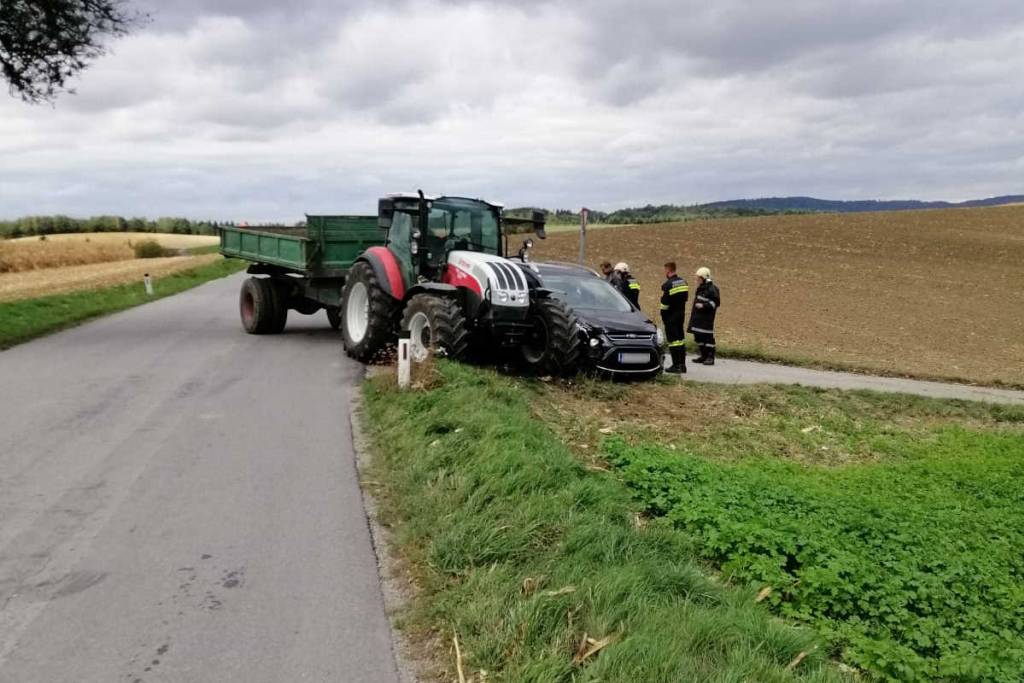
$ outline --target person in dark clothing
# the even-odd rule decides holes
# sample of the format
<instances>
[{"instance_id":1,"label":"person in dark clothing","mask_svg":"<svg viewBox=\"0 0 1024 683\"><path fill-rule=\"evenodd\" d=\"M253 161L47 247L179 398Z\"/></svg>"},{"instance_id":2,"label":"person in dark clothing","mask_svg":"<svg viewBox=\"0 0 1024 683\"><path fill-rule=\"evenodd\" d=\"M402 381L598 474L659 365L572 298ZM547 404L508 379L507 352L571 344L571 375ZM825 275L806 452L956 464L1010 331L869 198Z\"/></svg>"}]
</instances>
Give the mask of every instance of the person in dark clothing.
<instances>
[{"instance_id":1,"label":"person in dark clothing","mask_svg":"<svg viewBox=\"0 0 1024 683\"><path fill-rule=\"evenodd\" d=\"M677 274L676 263L671 261L664 264L666 280L661 287L660 311L672 363L666 372L677 374L686 373L685 352L685 333L684 328L685 308L688 299L689 288L686 280Z\"/></svg>"},{"instance_id":2,"label":"person in dark clothing","mask_svg":"<svg viewBox=\"0 0 1024 683\"><path fill-rule=\"evenodd\" d=\"M621 291L621 274L612 265L608 260L601 263L601 271L605 278L612 286Z\"/></svg>"},{"instance_id":3,"label":"person in dark clothing","mask_svg":"<svg viewBox=\"0 0 1024 683\"><path fill-rule=\"evenodd\" d=\"M716 314L720 306L720 295L718 287L712 280L710 270L705 267L700 267L696 273L698 285L695 295L688 330L693 334L701 354L693 362L709 365L715 365L715 348L714 325Z\"/></svg>"},{"instance_id":4,"label":"person in dark clothing","mask_svg":"<svg viewBox=\"0 0 1024 683\"><path fill-rule=\"evenodd\" d=\"M640 292L640 286L637 280L633 277L629 271L628 264L621 262L615 265L615 271L619 277L619 282L618 287L625 297L639 310L640 308L639 300Z\"/></svg>"}]
</instances>

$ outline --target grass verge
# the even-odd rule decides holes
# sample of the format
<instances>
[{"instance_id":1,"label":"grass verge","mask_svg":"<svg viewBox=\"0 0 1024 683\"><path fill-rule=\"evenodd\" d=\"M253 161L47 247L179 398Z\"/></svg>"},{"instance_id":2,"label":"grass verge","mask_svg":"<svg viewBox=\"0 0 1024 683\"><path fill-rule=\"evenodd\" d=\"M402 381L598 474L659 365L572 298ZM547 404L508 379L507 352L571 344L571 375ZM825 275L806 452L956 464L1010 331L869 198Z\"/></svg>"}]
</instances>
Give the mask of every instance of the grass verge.
<instances>
[{"instance_id":1,"label":"grass verge","mask_svg":"<svg viewBox=\"0 0 1024 683\"><path fill-rule=\"evenodd\" d=\"M239 261L226 259L210 264L164 276L154 281L154 296L147 296L141 282L123 285L0 303L0 350L42 335L72 326L96 317L125 309L183 291L212 280L232 274L242 269L245 264Z\"/></svg>"},{"instance_id":2,"label":"grass verge","mask_svg":"<svg viewBox=\"0 0 1024 683\"><path fill-rule=\"evenodd\" d=\"M686 535L698 557L718 568L728 580L767 588L766 604L790 621L807 624L825 636L833 653L878 680L1018 681L1024 679L1024 481L1024 408L883 394L766 386L726 387L674 383L645 388L613 389L586 381L581 388L547 388L543 401L566 440L597 462L612 465L654 525L665 525Z\"/></svg>"},{"instance_id":3,"label":"grass verge","mask_svg":"<svg viewBox=\"0 0 1024 683\"><path fill-rule=\"evenodd\" d=\"M402 625L408 635L461 643L461 659L448 658L449 681L461 665L469 680L529 682L590 681L615 682L844 680L812 630L783 624L756 600L756 586L723 584L701 566L693 536L668 524L645 524L629 491L615 475L577 460L551 427L533 415L538 395L533 385L483 370L442 362L436 379L417 391L397 392L390 377L376 377L365 385L365 409L370 436L377 446L368 479L419 590Z\"/></svg>"}]
</instances>

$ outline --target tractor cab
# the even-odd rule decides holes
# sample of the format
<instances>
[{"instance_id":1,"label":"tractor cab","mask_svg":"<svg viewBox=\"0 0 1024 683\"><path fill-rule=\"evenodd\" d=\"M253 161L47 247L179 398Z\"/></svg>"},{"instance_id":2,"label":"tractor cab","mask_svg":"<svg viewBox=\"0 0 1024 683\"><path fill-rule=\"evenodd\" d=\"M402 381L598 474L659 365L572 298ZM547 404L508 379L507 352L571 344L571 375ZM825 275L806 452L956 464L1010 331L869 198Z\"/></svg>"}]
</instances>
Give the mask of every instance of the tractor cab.
<instances>
[{"instance_id":1,"label":"tractor cab","mask_svg":"<svg viewBox=\"0 0 1024 683\"><path fill-rule=\"evenodd\" d=\"M502 216L502 206L477 199L458 197L430 197L421 194L390 195L379 200L378 218L380 227L387 230L387 246L398 258L405 275L410 282L420 279L435 281L439 280L452 251L468 251L504 258L508 250L507 228L524 224L531 225L540 237L544 237L544 215L537 211L531 219L507 218Z\"/></svg>"}]
</instances>

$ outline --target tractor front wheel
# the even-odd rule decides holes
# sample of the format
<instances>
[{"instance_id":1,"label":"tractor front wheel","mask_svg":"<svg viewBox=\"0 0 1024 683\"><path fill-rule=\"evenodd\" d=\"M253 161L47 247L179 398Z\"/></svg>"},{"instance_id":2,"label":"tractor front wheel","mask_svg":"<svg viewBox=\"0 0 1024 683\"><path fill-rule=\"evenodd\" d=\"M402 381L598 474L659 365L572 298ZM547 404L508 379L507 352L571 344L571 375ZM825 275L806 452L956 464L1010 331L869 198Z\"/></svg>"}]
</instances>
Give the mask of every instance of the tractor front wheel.
<instances>
[{"instance_id":1,"label":"tractor front wheel","mask_svg":"<svg viewBox=\"0 0 1024 683\"><path fill-rule=\"evenodd\" d=\"M528 321L532 327L522 342L521 353L523 361L530 370L541 373L559 375L568 375L576 372L581 351L579 337L576 330L577 318L573 311L562 301L551 297L539 299L532 304Z\"/></svg>"},{"instance_id":2,"label":"tractor front wheel","mask_svg":"<svg viewBox=\"0 0 1024 683\"><path fill-rule=\"evenodd\" d=\"M361 261L353 265L348 274L342 291L340 316L343 341L347 354L362 362L369 362L393 339L395 310L394 300L382 287L369 263Z\"/></svg>"},{"instance_id":3,"label":"tractor front wheel","mask_svg":"<svg viewBox=\"0 0 1024 683\"><path fill-rule=\"evenodd\" d=\"M410 299L404 311L401 327L410 334L410 353L414 361L422 362L433 352L439 352L455 360L461 360L466 357L469 349L469 335L464 314L458 302L450 298L428 294L417 294Z\"/></svg>"}]
</instances>

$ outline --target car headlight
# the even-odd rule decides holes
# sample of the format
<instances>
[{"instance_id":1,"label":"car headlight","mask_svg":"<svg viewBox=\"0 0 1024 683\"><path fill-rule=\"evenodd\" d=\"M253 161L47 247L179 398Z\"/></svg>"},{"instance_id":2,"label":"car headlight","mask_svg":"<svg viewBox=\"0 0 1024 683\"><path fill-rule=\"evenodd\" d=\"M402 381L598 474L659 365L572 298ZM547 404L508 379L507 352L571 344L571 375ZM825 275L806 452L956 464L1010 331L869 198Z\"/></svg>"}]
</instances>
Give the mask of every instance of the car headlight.
<instances>
[{"instance_id":1,"label":"car headlight","mask_svg":"<svg viewBox=\"0 0 1024 683\"><path fill-rule=\"evenodd\" d=\"M659 346L664 345L665 341L665 337L663 332L660 327L656 327L656 341Z\"/></svg>"},{"instance_id":2,"label":"car headlight","mask_svg":"<svg viewBox=\"0 0 1024 683\"><path fill-rule=\"evenodd\" d=\"M600 344L600 340L599 339L595 337L590 339L589 344L592 348L596 348Z\"/></svg>"}]
</instances>

